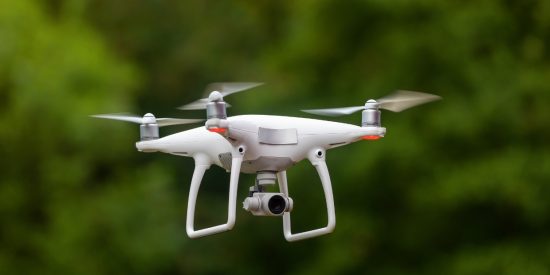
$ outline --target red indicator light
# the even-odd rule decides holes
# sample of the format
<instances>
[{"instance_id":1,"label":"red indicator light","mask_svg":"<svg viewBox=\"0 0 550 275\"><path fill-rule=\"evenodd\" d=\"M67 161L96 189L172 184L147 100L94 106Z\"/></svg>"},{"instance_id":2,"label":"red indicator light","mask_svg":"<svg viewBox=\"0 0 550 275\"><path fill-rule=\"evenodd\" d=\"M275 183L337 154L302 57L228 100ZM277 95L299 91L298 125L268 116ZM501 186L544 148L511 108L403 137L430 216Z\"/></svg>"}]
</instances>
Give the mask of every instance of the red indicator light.
<instances>
[{"instance_id":1,"label":"red indicator light","mask_svg":"<svg viewBox=\"0 0 550 275\"><path fill-rule=\"evenodd\" d=\"M227 129L225 128L209 128L208 130L211 132L223 134L221 133L225 133Z\"/></svg>"},{"instance_id":2,"label":"red indicator light","mask_svg":"<svg viewBox=\"0 0 550 275\"><path fill-rule=\"evenodd\" d=\"M365 140L377 140L381 138L381 136L373 135L365 135L367 136L362 136L362 139Z\"/></svg>"}]
</instances>

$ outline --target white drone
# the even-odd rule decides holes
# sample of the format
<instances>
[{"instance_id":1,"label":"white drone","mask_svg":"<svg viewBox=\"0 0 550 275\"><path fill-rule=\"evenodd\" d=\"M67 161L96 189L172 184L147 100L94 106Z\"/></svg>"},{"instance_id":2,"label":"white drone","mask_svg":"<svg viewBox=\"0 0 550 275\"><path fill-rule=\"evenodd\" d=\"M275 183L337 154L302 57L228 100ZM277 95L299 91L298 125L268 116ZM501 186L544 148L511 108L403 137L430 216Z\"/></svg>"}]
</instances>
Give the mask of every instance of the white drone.
<instances>
[{"instance_id":1,"label":"white drone","mask_svg":"<svg viewBox=\"0 0 550 275\"><path fill-rule=\"evenodd\" d=\"M297 241L330 233L335 229L336 219L331 182L325 159L327 150L362 140L375 140L384 136L387 130L381 126L381 109L398 112L414 106L439 99L439 96L423 93L407 91L398 91L391 95L375 100L369 100L362 106L327 109L303 110L313 114L333 116L346 115L362 110L362 122L361 126L322 120L294 117L263 115L244 115L227 117L226 108L230 106L223 101L225 96L261 85L261 83L214 83L207 87L208 97L180 107L183 110L191 110L206 109L207 117L205 127L200 127L159 138L158 127L181 124L195 123L203 120L189 119L155 118L150 112L142 117L117 114L95 115L94 117L126 121L140 124L141 141L136 143L137 149L142 152L162 152L182 156L192 157L196 163L190 187L187 212L186 229L189 238L196 238L231 230L235 224L236 216L237 189L240 173L256 174L255 186L250 187L249 196L243 201L243 208L256 216L282 216L284 235L287 241ZM307 158L316 169L320 177L326 202L328 221L325 227L299 233L291 233L291 212L293 208L293 200L289 197L286 170ZM196 230L194 226L194 218L197 196L204 173L214 164L230 172L228 215L227 222L217 226ZM265 192L265 186L275 184L276 180L279 185L279 193Z\"/></svg>"}]
</instances>

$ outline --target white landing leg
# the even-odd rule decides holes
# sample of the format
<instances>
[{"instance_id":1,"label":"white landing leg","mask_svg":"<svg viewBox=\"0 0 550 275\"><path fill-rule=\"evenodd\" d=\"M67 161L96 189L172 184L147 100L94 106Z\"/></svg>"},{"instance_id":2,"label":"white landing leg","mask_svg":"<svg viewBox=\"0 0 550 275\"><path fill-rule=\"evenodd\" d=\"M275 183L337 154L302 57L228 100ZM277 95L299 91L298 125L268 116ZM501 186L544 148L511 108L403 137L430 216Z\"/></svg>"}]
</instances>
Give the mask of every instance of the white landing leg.
<instances>
[{"instance_id":1,"label":"white landing leg","mask_svg":"<svg viewBox=\"0 0 550 275\"><path fill-rule=\"evenodd\" d=\"M291 242L315 237L327 234L333 232L336 224L336 218L335 211L332 188L329 174L325 159L325 151L320 149L321 150L315 150L310 153L308 158L319 174L324 192L326 202L328 219L327 226L322 228L317 229L300 233L293 234L291 231L291 216L290 212L285 212L283 215L283 223L284 235L287 241ZM280 192L288 196L289 196L287 181L286 171L282 171L277 174L279 184ZM321 151L321 155L317 154Z\"/></svg>"},{"instance_id":2,"label":"white landing leg","mask_svg":"<svg viewBox=\"0 0 550 275\"><path fill-rule=\"evenodd\" d=\"M190 188L188 202L186 226L186 232L190 238L196 238L219 233L231 230L234 226L236 218L236 211L237 189L242 159L242 155L238 154L233 154L230 180L228 210L228 215L227 222L224 224L198 230L194 230L194 218L196 202L199 189L205 172L211 166L211 162L206 155L197 155L194 157L195 161L195 167Z\"/></svg>"}]
</instances>

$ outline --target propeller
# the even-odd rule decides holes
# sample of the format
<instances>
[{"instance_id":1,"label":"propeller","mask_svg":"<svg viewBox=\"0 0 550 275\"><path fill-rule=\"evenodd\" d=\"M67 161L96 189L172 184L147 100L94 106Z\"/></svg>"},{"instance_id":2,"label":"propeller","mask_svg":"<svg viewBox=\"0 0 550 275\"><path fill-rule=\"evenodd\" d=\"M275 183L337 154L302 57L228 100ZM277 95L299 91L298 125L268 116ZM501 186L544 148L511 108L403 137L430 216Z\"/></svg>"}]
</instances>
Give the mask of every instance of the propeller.
<instances>
[{"instance_id":1,"label":"propeller","mask_svg":"<svg viewBox=\"0 0 550 275\"><path fill-rule=\"evenodd\" d=\"M166 118L155 118L153 114L147 112L143 117L127 114L107 114L93 115L90 117L109 119L130 122L144 125L145 124L156 124L160 127L174 125L190 124L200 122L205 120L203 119L188 119Z\"/></svg>"},{"instance_id":2,"label":"propeller","mask_svg":"<svg viewBox=\"0 0 550 275\"><path fill-rule=\"evenodd\" d=\"M180 107L177 109L186 110L195 110L206 109L206 104L210 102L218 101L222 101L223 97L239 92L250 89L263 84L264 83L250 82L221 82L219 83L212 83L208 85L205 91L205 95L206 97ZM226 107L230 107L230 105L226 103Z\"/></svg>"},{"instance_id":3,"label":"propeller","mask_svg":"<svg viewBox=\"0 0 550 275\"><path fill-rule=\"evenodd\" d=\"M395 112L399 112L418 105L441 99L441 97L436 95L425 93L411 91L399 90L391 94L376 100L370 100L363 106L357 106L338 108L321 109L301 110L305 112L318 115L331 116L335 116L348 115L367 108L376 107Z\"/></svg>"}]
</instances>

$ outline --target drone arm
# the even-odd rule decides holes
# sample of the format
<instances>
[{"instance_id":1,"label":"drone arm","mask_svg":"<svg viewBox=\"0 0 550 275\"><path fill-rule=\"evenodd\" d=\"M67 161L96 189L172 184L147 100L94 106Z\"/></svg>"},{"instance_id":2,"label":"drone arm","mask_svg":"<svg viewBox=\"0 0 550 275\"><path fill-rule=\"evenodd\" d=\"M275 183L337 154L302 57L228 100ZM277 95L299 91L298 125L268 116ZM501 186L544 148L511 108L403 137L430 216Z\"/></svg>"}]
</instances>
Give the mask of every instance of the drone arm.
<instances>
[{"instance_id":1,"label":"drone arm","mask_svg":"<svg viewBox=\"0 0 550 275\"><path fill-rule=\"evenodd\" d=\"M232 161L228 208L228 218L226 223L221 225L211 227L198 230L194 230L194 218L196 202L199 189L205 172L211 165L211 163L206 155L199 155L195 156L195 168L191 184L189 195L187 213L186 229L187 233L190 238L196 238L219 233L231 230L235 224L236 216L236 210L237 188L239 178L240 168L242 161L242 156L234 154Z\"/></svg>"},{"instance_id":2,"label":"drone arm","mask_svg":"<svg viewBox=\"0 0 550 275\"><path fill-rule=\"evenodd\" d=\"M327 226L325 227L308 231L294 234L291 231L291 216L290 212L284 212L283 219L284 235L287 241L296 241L315 237L331 233L334 229L336 224L336 219L333 195L330 178L324 155L325 155L324 150L315 150L310 153L309 160L315 167L320 177L324 192L326 202L328 219ZM277 174L280 188L280 191L287 196L289 195L287 183L286 171L282 171ZM321 156L317 155L317 152L321 152Z\"/></svg>"}]
</instances>

